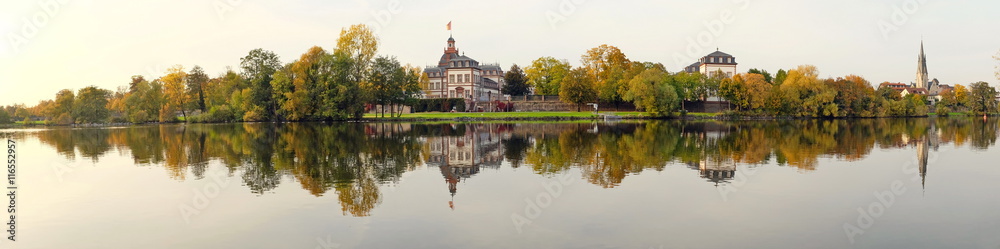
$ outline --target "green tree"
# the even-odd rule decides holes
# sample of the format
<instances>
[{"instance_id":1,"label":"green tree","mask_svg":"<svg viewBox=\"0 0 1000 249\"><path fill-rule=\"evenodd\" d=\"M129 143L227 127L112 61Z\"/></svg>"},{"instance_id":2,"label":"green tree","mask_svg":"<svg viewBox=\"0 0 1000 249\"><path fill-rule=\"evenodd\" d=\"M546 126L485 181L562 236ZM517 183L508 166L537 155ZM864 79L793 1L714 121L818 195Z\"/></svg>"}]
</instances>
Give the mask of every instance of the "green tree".
<instances>
[{"instance_id":1,"label":"green tree","mask_svg":"<svg viewBox=\"0 0 1000 249\"><path fill-rule=\"evenodd\" d=\"M562 81L559 93L560 99L564 102L577 105L577 111L580 111L583 104L590 102L595 101L597 97L597 93L591 80L592 79L588 74L587 69L583 68L576 68L569 71Z\"/></svg>"},{"instance_id":2,"label":"green tree","mask_svg":"<svg viewBox=\"0 0 1000 249\"><path fill-rule=\"evenodd\" d=\"M272 98L272 94L271 83L274 73L282 66L278 56L273 52L258 48L249 52L249 54L241 59L242 76L248 83L249 92L244 101L247 101L243 104L246 112L243 117L244 121L261 121L272 120L276 109L276 105Z\"/></svg>"},{"instance_id":3,"label":"green tree","mask_svg":"<svg viewBox=\"0 0 1000 249\"><path fill-rule=\"evenodd\" d=\"M673 85L673 87L677 92L678 97L681 98L681 109L686 110L684 106L684 102L689 101L704 100L707 96L707 90L704 86L706 79L703 75L697 72L689 73L682 71L675 74L668 76L668 82Z\"/></svg>"},{"instance_id":4,"label":"green tree","mask_svg":"<svg viewBox=\"0 0 1000 249\"><path fill-rule=\"evenodd\" d=\"M206 107L208 111L207 115L202 118L206 121L217 122L227 122L240 120L244 114L241 107L242 103L236 101L231 98L234 93L240 92L244 89L246 84L240 75L228 67L227 71L219 76L209 79L204 87Z\"/></svg>"},{"instance_id":5,"label":"green tree","mask_svg":"<svg viewBox=\"0 0 1000 249\"><path fill-rule=\"evenodd\" d=\"M124 99L125 105L125 109L124 113L128 121L134 123L143 123L157 120L157 118L164 103L162 85L158 79L153 82L149 82L143 79L143 80L130 85L130 91Z\"/></svg>"},{"instance_id":6,"label":"green tree","mask_svg":"<svg viewBox=\"0 0 1000 249\"><path fill-rule=\"evenodd\" d=\"M0 124L8 124L13 122L12 116L8 111L1 109L0 110Z\"/></svg>"},{"instance_id":7,"label":"green tree","mask_svg":"<svg viewBox=\"0 0 1000 249\"><path fill-rule=\"evenodd\" d=\"M319 118L315 112L319 109L320 94L328 87L326 83L328 70L326 65L329 55L325 50L317 46L313 46L296 61L284 67L288 72L280 70L275 73L271 89L275 92L274 97L280 108L281 112L290 120L296 121Z\"/></svg>"},{"instance_id":8,"label":"green tree","mask_svg":"<svg viewBox=\"0 0 1000 249\"><path fill-rule=\"evenodd\" d=\"M405 94L402 87L408 79L407 72L394 57L380 56L375 58L369 78L362 87L371 94L371 104L383 106L381 116L385 115L384 111L391 105L400 103Z\"/></svg>"},{"instance_id":9,"label":"green tree","mask_svg":"<svg viewBox=\"0 0 1000 249\"><path fill-rule=\"evenodd\" d=\"M133 93L133 92L137 91L138 85L141 82L143 82L147 80L141 75L135 75L131 77L131 81L129 83L129 93Z\"/></svg>"},{"instance_id":10,"label":"green tree","mask_svg":"<svg viewBox=\"0 0 1000 249\"><path fill-rule=\"evenodd\" d=\"M765 70L753 68L748 71L749 74L758 74L763 76L765 81L769 83L774 83L772 75Z\"/></svg>"},{"instance_id":11,"label":"green tree","mask_svg":"<svg viewBox=\"0 0 1000 249\"><path fill-rule=\"evenodd\" d=\"M572 68L567 60L559 60L552 57L540 57L532 62L530 66L526 68L527 83L535 88L535 94L542 95L558 95L560 91L560 86L565 76Z\"/></svg>"},{"instance_id":12,"label":"green tree","mask_svg":"<svg viewBox=\"0 0 1000 249\"><path fill-rule=\"evenodd\" d=\"M281 69L276 72L272 77L271 85L272 89L272 97L278 106L276 113L276 118L279 120L297 120L296 118L299 114L295 114L296 107L298 103L294 102L292 97L294 96L295 88L292 81L293 74L289 70L292 66L293 63L287 64Z\"/></svg>"},{"instance_id":13,"label":"green tree","mask_svg":"<svg viewBox=\"0 0 1000 249\"><path fill-rule=\"evenodd\" d=\"M417 102L419 97L423 92L421 86L423 80L427 80L426 75L420 67L416 66L407 65L403 67L406 72L406 76L401 84L402 96L397 102L397 117L401 116L403 106L413 106Z\"/></svg>"},{"instance_id":14,"label":"green tree","mask_svg":"<svg viewBox=\"0 0 1000 249\"><path fill-rule=\"evenodd\" d=\"M110 116L110 112L107 106L109 101L108 100L112 93L108 90L98 88L95 86L91 86L80 89L74 101L72 115L76 122L83 123L102 123L107 122Z\"/></svg>"},{"instance_id":15,"label":"green tree","mask_svg":"<svg viewBox=\"0 0 1000 249\"><path fill-rule=\"evenodd\" d=\"M834 99L840 111L836 116L841 117L845 116L858 117L873 117L874 113L872 112L875 99L875 92L870 83L861 76L853 75L849 75L843 78L829 79L825 81L828 87L838 93Z\"/></svg>"},{"instance_id":16,"label":"green tree","mask_svg":"<svg viewBox=\"0 0 1000 249\"><path fill-rule=\"evenodd\" d=\"M48 116L54 119L57 124L72 124L73 122L71 113L73 109L73 104L75 100L75 95L71 90L67 89L63 89L57 93L56 98L54 101L53 105L49 110Z\"/></svg>"},{"instance_id":17,"label":"green tree","mask_svg":"<svg viewBox=\"0 0 1000 249\"><path fill-rule=\"evenodd\" d=\"M194 108L202 111L203 112L207 111L207 107L205 101L205 86L209 80L208 76L200 66L195 65L186 76L186 80L189 99L193 100L192 103Z\"/></svg>"},{"instance_id":18,"label":"green tree","mask_svg":"<svg viewBox=\"0 0 1000 249\"><path fill-rule=\"evenodd\" d=\"M513 64L509 70L505 73L504 78L506 82L502 88L502 93L513 96L517 96L526 95L530 93L529 85L527 83L527 78L524 72L520 67L515 64Z\"/></svg>"},{"instance_id":19,"label":"green tree","mask_svg":"<svg viewBox=\"0 0 1000 249\"><path fill-rule=\"evenodd\" d=\"M779 85L783 84L788 75L788 72L783 69L779 69L774 78L773 82L775 85Z\"/></svg>"},{"instance_id":20,"label":"green tree","mask_svg":"<svg viewBox=\"0 0 1000 249\"><path fill-rule=\"evenodd\" d=\"M681 101L677 94L677 90L666 80L671 76L660 67L652 67L645 70L631 79L629 83L628 91L624 94L623 99L634 103L636 107L656 116L668 116L675 110Z\"/></svg>"},{"instance_id":21,"label":"green tree","mask_svg":"<svg viewBox=\"0 0 1000 249\"><path fill-rule=\"evenodd\" d=\"M348 53L341 52L332 54L324 63L325 67L329 69L326 75L327 79L324 84L323 90L320 94L321 101L320 116L328 120L358 119L362 117L368 98L368 94L361 88L362 78L355 78L359 75L354 69L359 61L352 59Z\"/></svg>"},{"instance_id":22,"label":"green tree","mask_svg":"<svg viewBox=\"0 0 1000 249\"><path fill-rule=\"evenodd\" d=\"M876 90L876 96L882 99L889 100L899 100L902 98L901 93L889 87L881 87Z\"/></svg>"},{"instance_id":23,"label":"green tree","mask_svg":"<svg viewBox=\"0 0 1000 249\"><path fill-rule=\"evenodd\" d=\"M980 82L973 83L969 86L971 88L968 101L970 109L977 115L981 115L989 113L993 113L997 111L997 103L996 99L997 95L997 90L989 85L987 82L980 81Z\"/></svg>"}]
</instances>

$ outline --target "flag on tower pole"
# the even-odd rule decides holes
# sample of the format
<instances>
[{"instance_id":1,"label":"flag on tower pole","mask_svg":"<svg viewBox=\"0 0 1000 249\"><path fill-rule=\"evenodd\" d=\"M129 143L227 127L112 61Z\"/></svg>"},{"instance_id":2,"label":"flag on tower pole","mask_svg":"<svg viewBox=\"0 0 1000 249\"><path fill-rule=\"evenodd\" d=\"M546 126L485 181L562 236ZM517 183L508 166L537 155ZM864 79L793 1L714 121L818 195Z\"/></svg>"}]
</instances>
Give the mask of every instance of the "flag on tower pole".
<instances>
[{"instance_id":1,"label":"flag on tower pole","mask_svg":"<svg viewBox=\"0 0 1000 249\"><path fill-rule=\"evenodd\" d=\"M449 23L447 25L447 30L451 31L452 30L451 25L452 27L452 23L450 20Z\"/></svg>"}]
</instances>

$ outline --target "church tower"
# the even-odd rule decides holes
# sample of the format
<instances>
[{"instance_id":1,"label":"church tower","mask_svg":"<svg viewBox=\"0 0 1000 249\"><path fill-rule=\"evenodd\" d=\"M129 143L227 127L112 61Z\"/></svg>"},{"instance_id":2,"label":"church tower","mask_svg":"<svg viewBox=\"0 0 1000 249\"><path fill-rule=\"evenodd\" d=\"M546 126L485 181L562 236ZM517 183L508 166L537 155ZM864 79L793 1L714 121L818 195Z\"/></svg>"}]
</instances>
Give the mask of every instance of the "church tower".
<instances>
[{"instance_id":1,"label":"church tower","mask_svg":"<svg viewBox=\"0 0 1000 249\"><path fill-rule=\"evenodd\" d=\"M921 40L920 52L918 56L918 68L917 72L916 77L915 87L924 89L928 89L927 83L929 81L925 55L924 52L923 43Z\"/></svg>"}]
</instances>

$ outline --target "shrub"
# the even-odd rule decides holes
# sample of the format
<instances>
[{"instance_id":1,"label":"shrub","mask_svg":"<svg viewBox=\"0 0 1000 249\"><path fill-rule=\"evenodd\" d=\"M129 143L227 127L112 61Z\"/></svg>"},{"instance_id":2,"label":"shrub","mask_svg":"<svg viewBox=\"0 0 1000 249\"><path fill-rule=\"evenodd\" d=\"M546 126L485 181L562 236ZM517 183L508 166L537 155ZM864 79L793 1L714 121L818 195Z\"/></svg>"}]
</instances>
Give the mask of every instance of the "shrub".
<instances>
[{"instance_id":1,"label":"shrub","mask_svg":"<svg viewBox=\"0 0 1000 249\"><path fill-rule=\"evenodd\" d=\"M450 112L453 108L457 111L465 111L465 100L461 98L437 98L435 99L419 99L413 102L411 106L414 112Z\"/></svg>"}]
</instances>

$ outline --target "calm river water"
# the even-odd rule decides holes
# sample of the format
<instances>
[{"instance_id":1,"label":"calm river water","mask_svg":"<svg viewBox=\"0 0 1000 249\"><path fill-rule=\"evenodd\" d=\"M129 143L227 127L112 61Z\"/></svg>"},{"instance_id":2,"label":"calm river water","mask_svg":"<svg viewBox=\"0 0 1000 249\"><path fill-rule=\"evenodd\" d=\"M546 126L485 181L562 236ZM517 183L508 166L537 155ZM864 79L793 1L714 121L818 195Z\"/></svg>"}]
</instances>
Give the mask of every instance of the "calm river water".
<instances>
[{"instance_id":1,"label":"calm river water","mask_svg":"<svg viewBox=\"0 0 1000 249\"><path fill-rule=\"evenodd\" d=\"M0 241L1 248L723 248L1000 248L1000 150L996 146L1000 120L964 118L724 122L710 121L675 121L539 123L361 123L158 125L113 128L0 129L0 135L17 142L17 242Z\"/></svg>"}]
</instances>

